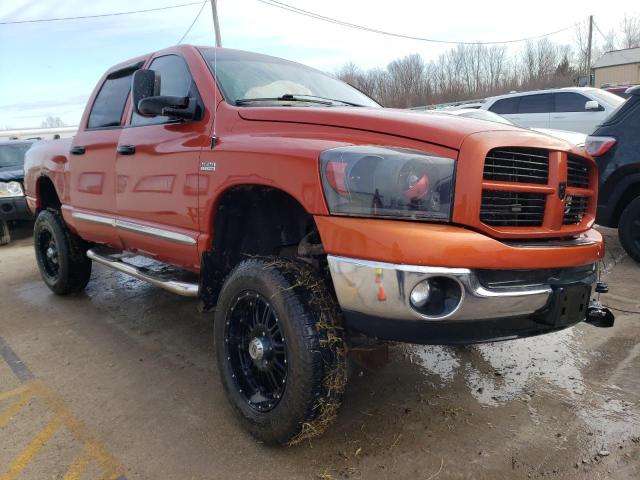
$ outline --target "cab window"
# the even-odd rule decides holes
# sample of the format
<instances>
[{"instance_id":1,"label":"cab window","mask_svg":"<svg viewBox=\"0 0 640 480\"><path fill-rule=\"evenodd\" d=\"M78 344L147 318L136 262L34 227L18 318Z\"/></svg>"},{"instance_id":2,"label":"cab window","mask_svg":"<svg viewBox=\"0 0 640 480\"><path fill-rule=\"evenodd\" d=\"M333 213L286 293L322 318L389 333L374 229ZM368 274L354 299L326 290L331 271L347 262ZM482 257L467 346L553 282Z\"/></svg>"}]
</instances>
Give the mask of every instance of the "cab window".
<instances>
[{"instance_id":1,"label":"cab window","mask_svg":"<svg viewBox=\"0 0 640 480\"><path fill-rule=\"evenodd\" d=\"M175 55L166 55L153 60L148 68L159 73L160 77L160 95L184 97L187 96L193 96L193 81L185 61L182 57ZM131 125L136 126L168 123L175 120L167 116L145 117L138 114L134 111L132 115Z\"/></svg>"},{"instance_id":2,"label":"cab window","mask_svg":"<svg viewBox=\"0 0 640 480\"><path fill-rule=\"evenodd\" d=\"M87 128L91 129L96 128L104 128L120 126L121 119L131 86L132 73L130 70L127 74L115 77L107 77L98 94L95 100L90 113Z\"/></svg>"}]
</instances>

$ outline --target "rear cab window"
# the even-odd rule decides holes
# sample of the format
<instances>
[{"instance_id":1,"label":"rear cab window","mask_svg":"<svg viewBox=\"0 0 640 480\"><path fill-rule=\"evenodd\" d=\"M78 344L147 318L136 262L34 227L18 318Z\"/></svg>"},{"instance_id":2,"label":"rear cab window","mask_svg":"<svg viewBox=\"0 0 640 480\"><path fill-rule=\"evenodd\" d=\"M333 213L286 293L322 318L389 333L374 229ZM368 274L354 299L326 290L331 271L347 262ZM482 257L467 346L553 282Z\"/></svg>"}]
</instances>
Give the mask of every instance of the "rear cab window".
<instances>
[{"instance_id":1,"label":"rear cab window","mask_svg":"<svg viewBox=\"0 0 640 480\"><path fill-rule=\"evenodd\" d=\"M93 129L115 127L120 126L122 117L131 86L131 81L133 70L122 73L108 76L101 88L92 106L87 126L88 129Z\"/></svg>"}]
</instances>

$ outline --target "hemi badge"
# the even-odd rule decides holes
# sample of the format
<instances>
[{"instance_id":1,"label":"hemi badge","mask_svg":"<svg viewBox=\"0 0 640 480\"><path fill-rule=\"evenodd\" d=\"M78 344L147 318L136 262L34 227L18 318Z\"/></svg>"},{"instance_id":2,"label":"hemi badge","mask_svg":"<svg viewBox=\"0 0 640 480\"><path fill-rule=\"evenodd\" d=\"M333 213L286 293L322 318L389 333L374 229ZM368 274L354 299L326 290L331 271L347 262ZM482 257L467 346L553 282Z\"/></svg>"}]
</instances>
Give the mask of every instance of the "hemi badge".
<instances>
[{"instance_id":1,"label":"hemi badge","mask_svg":"<svg viewBox=\"0 0 640 480\"><path fill-rule=\"evenodd\" d=\"M203 171L209 171L214 172L216 169L216 163L214 162L209 162L211 161L207 162L201 162L200 165L200 170Z\"/></svg>"}]
</instances>

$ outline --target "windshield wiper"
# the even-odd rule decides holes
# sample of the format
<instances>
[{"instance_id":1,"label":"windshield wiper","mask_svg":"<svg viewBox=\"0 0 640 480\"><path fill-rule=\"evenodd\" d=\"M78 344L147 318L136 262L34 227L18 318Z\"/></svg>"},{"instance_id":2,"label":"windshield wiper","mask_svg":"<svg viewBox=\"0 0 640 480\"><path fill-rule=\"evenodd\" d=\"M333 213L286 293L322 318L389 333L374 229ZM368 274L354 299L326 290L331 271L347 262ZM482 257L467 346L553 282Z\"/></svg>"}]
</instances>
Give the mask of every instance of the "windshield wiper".
<instances>
[{"instance_id":1,"label":"windshield wiper","mask_svg":"<svg viewBox=\"0 0 640 480\"><path fill-rule=\"evenodd\" d=\"M301 95L285 94L279 97L251 98L236 99L235 104L239 106L252 103L261 102L287 101L322 104L323 105L332 106L338 103L353 106L363 106L345 101L332 99L310 95Z\"/></svg>"}]
</instances>

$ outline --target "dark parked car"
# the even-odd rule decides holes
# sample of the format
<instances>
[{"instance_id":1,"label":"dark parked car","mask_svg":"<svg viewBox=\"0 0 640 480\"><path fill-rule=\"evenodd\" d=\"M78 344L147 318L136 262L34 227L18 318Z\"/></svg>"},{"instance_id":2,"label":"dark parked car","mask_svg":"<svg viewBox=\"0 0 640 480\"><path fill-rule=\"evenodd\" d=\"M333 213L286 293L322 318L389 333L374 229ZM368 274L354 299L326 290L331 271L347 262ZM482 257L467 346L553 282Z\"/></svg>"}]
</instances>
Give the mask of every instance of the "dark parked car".
<instances>
[{"instance_id":1,"label":"dark parked car","mask_svg":"<svg viewBox=\"0 0 640 480\"><path fill-rule=\"evenodd\" d=\"M31 218L31 214L27 206L25 197L23 184L24 180L24 159L27 151L34 142L28 141L11 140L0 142L0 245L8 244L10 240L9 223Z\"/></svg>"},{"instance_id":2,"label":"dark parked car","mask_svg":"<svg viewBox=\"0 0 640 480\"><path fill-rule=\"evenodd\" d=\"M600 174L597 216L596 221L602 226L618 228L621 243L631 257L640 262L640 86L631 89L629 99L622 105L601 125L588 137L585 145L587 152L596 158Z\"/></svg>"}]
</instances>

